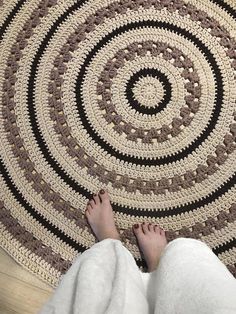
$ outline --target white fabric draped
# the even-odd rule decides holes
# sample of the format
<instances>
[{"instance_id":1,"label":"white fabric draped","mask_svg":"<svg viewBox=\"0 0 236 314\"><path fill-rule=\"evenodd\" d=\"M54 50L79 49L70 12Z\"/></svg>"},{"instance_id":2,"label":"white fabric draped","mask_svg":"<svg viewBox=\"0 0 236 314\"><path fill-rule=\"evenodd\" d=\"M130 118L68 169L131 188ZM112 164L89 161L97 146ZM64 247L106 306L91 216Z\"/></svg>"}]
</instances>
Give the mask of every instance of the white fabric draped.
<instances>
[{"instance_id":1,"label":"white fabric draped","mask_svg":"<svg viewBox=\"0 0 236 314\"><path fill-rule=\"evenodd\" d=\"M63 277L50 300L44 305L39 314L143 314L151 313L158 314L236 314L236 280L226 267L205 243L198 240L186 238L179 238L168 243L163 252L156 270L151 273L144 273L139 270L132 255L122 244L120 240L106 239L97 243L77 257L68 271Z\"/></svg>"}]
</instances>

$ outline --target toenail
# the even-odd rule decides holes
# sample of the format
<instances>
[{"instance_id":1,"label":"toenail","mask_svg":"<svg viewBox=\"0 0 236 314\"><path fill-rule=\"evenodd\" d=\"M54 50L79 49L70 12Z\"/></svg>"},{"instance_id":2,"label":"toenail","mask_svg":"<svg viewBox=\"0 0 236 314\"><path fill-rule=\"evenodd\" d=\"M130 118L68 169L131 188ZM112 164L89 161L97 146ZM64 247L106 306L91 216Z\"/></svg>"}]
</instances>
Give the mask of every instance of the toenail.
<instances>
[{"instance_id":1,"label":"toenail","mask_svg":"<svg viewBox=\"0 0 236 314\"><path fill-rule=\"evenodd\" d=\"M134 224L134 228L136 229L140 227L139 226L138 224Z\"/></svg>"},{"instance_id":2,"label":"toenail","mask_svg":"<svg viewBox=\"0 0 236 314\"><path fill-rule=\"evenodd\" d=\"M104 194L105 192L102 188L100 191L101 194Z\"/></svg>"}]
</instances>

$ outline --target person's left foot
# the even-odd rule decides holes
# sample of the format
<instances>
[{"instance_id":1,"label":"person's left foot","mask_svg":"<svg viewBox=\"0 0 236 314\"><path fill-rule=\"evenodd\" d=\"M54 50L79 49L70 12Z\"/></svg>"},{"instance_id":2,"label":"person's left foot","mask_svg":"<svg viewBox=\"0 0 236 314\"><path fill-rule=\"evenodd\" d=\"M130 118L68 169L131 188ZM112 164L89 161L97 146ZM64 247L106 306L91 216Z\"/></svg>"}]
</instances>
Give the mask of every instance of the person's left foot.
<instances>
[{"instance_id":1,"label":"person's left foot","mask_svg":"<svg viewBox=\"0 0 236 314\"><path fill-rule=\"evenodd\" d=\"M98 240L101 241L107 238L117 239L120 240L120 236L115 225L113 211L111 206L109 197L108 192L101 189L98 194L94 194L93 198L88 202L85 212L86 217L90 225Z\"/></svg>"}]
</instances>

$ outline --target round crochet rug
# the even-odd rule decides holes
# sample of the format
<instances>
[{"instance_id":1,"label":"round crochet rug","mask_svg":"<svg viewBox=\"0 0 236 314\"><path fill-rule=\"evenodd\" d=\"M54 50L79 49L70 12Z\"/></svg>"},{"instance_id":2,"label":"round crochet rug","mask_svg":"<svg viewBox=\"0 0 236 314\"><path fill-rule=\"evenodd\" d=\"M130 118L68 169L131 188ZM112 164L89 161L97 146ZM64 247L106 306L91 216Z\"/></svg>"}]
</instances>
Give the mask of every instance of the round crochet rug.
<instances>
[{"instance_id":1,"label":"round crochet rug","mask_svg":"<svg viewBox=\"0 0 236 314\"><path fill-rule=\"evenodd\" d=\"M104 187L109 192L116 224L122 236L122 242L133 254L140 269L145 272L146 267L143 257L140 253L132 229L133 224L145 221L157 223L166 231L168 242L181 236L199 239L206 243L235 276L236 274L236 195L235 190L236 148L236 6L234 0L87 0L82 1L64 0L25 1L3 0L0 4L1 41L0 74L1 134L0 245L21 265L51 285L56 286L76 257L97 242L84 214L86 205L92 194Z\"/></svg>"}]
</instances>

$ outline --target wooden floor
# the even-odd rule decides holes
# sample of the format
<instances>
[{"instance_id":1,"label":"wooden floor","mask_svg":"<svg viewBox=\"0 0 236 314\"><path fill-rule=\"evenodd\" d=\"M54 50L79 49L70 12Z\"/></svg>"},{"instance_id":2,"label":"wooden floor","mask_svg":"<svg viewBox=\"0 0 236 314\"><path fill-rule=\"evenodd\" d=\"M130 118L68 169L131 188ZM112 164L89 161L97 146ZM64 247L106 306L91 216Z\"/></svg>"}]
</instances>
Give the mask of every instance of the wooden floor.
<instances>
[{"instance_id":1,"label":"wooden floor","mask_svg":"<svg viewBox=\"0 0 236 314\"><path fill-rule=\"evenodd\" d=\"M30 273L13 260L13 258L6 253L1 247L0 250L0 314L28 314L37 313L42 306L52 294L53 288L49 286Z\"/></svg>"}]
</instances>

